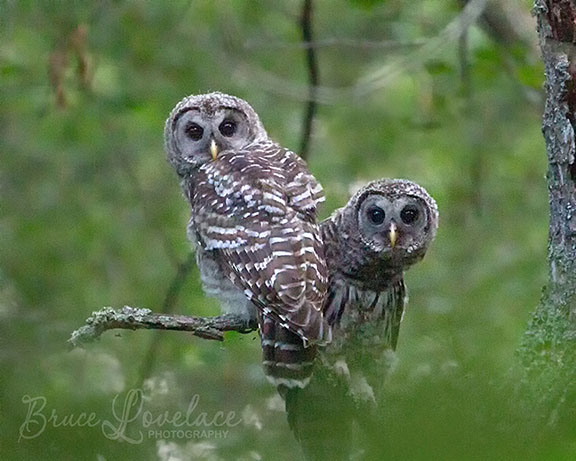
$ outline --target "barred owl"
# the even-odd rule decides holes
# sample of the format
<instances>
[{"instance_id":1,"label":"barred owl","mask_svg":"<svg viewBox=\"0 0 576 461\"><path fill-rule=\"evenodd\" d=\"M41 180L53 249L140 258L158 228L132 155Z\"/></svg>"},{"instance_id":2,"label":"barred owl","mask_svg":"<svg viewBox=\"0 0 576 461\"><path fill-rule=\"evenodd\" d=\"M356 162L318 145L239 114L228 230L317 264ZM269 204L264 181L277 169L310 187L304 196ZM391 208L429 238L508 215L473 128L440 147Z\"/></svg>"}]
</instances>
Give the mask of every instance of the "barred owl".
<instances>
[{"instance_id":1,"label":"barred owl","mask_svg":"<svg viewBox=\"0 0 576 461\"><path fill-rule=\"evenodd\" d=\"M309 386L305 389L284 390L289 423L308 454L319 452L343 455L349 447L351 434L351 413L359 414L359 420L369 421L363 428L363 432L377 429L372 412L389 365L390 351L396 348L400 325L407 299L404 278L404 271L422 259L436 234L438 223L438 211L436 203L424 188L408 180L385 179L372 182L357 192L344 208L338 210L321 224L322 234L329 271L329 292L324 305L324 315L334 328L333 342L320 350L320 359L317 363ZM301 349L293 355L302 354L301 360L307 360L308 352Z\"/></svg>"},{"instance_id":2,"label":"barred owl","mask_svg":"<svg viewBox=\"0 0 576 461\"><path fill-rule=\"evenodd\" d=\"M220 93L186 97L175 107L167 121L165 131L166 148L169 160L181 178L184 192L191 206L192 215L187 233L196 246L198 263L206 293L221 298L224 311L239 313L247 317L258 317L262 332L274 323L280 335L298 338L304 347L329 341L330 329L323 317L322 309L327 289L327 270L319 227L316 221L317 207L324 200L323 189L309 171L305 162L292 152L270 140L257 114L248 103L241 99ZM291 384L292 374L306 373L309 367L306 363L270 368L264 360L266 372L273 382Z\"/></svg>"},{"instance_id":3,"label":"barred owl","mask_svg":"<svg viewBox=\"0 0 576 461\"><path fill-rule=\"evenodd\" d=\"M330 324L336 324L343 333L361 323L376 321L382 322L381 339L392 349L396 348L400 325L406 301L406 291L404 283L404 271L422 259L436 234L438 223L438 211L436 203L424 188L408 180L385 179L372 182L357 192L344 208L337 211L321 225L327 262L331 269L329 294L324 307L324 313Z\"/></svg>"},{"instance_id":4,"label":"barred owl","mask_svg":"<svg viewBox=\"0 0 576 461\"><path fill-rule=\"evenodd\" d=\"M346 350L350 353L357 351L352 342L365 342L364 355L368 352L370 344L375 342L392 350L396 348L400 325L407 297L404 281L404 271L424 257L429 245L434 239L438 222L438 213L435 201L422 187L408 180L384 179L372 182L356 193L344 208L338 210L321 224L322 239L329 272L329 289L323 308L324 317L336 330L333 343L325 348L323 354L336 354ZM264 351L269 368L280 367L292 364L305 363L311 366L317 351L313 348L304 349L299 343L298 338L275 332L274 324L266 325ZM273 353L273 345L284 345L284 353ZM377 349L369 352L378 354Z\"/></svg>"}]
</instances>

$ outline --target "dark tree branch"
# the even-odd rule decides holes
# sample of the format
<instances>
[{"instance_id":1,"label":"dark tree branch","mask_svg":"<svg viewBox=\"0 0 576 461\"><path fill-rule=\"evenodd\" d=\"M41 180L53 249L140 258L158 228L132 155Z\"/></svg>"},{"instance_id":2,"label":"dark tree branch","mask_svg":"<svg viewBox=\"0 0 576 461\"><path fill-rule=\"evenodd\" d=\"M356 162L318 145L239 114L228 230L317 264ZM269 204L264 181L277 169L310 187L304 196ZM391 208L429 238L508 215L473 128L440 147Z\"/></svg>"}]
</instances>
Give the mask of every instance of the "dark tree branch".
<instances>
[{"instance_id":1,"label":"dark tree branch","mask_svg":"<svg viewBox=\"0 0 576 461\"><path fill-rule=\"evenodd\" d=\"M161 310L161 314L169 314L173 312L175 306L181 291L186 281L193 271L195 266L195 252L190 252L185 260L178 265L177 271L165 295ZM139 375L140 377L139 383L142 383L150 374L154 367L162 336L158 330L153 336L151 340L141 366Z\"/></svg>"},{"instance_id":2,"label":"dark tree branch","mask_svg":"<svg viewBox=\"0 0 576 461\"><path fill-rule=\"evenodd\" d=\"M185 260L178 265L178 268L175 276L167 290L162 306L161 313L168 313L172 312L182 289L185 283L195 266L195 252L190 252Z\"/></svg>"},{"instance_id":3,"label":"dark tree branch","mask_svg":"<svg viewBox=\"0 0 576 461\"><path fill-rule=\"evenodd\" d=\"M306 49L306 58L309 80L308 100L303 123L303 128L301 144L299 152L301 157L306 159L308 156L314 120L317 110L317 89L319 85L319 72L315 47L308 46ZM312 25L313 19L313 0L303 0L303 6L301 18L301 23L303 43L308 44L313 43L313 29Z\"/></svg>"},{"instance_id":4,"label":"dark tree branch","mask_svg":"<svg viewBox=\"0 0 576 461\"><path fill-rule=\"evenodd\" d=\"M113 329L126 329L130 330L143 329L149 329L185 331L204 339L222 341L224 340L223 332L230 331L246 332L256 329L256 322L248 321L242 317L230 314L212 317L194 317L178 315L157 314L148 309L136 308L126 306L119 311L108 307L94 313L86 320L86 324L73 332L68 341L71 347L80 347L100 337L105 331Z\"/></svg>"}]
</instances>

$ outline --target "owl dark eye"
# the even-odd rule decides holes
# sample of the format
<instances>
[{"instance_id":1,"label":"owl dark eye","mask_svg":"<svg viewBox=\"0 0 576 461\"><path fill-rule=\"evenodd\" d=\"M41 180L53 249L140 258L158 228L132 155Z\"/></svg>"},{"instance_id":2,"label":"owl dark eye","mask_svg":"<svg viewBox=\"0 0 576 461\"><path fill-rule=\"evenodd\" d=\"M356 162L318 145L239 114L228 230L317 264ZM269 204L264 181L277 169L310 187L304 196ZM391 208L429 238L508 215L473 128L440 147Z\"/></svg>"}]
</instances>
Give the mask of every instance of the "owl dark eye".
<instances>
[{"instance_id":1,"label":"owl dark eye","mask_svg":"<svg viewBox=\"0 0 576 461\"><path fill-rule=\"evenodd\" d=\"M401 218L404 223L409 225L414 223L418 218L419 216L419 212L417 208L415 206L411 205L407 205L401 210L400 215Z\"/></svg>"},{"instance_id":2,"label":"owl dark eye","mask_svg":"<svg viewBox=\"0 0 576 461\"><path fill-rule=\"evenodd\" d=\"M383 223L385 219L385 213L383 209L377 206L372 206L374 207L369 208L367 212L367 215L369 220L372 224L379 225Z\"/></svg>"},{"instance_id":3,"label":"owl dark eye","mask_svg":"<svg viewBox=\"0 0 576 461\"><path fill-rule=\"evenodd\" d=\"M237 126L236 122L227 119L222 122L219 127L220 131L223 136L230 137L234 135L236 131L237 127Z\"/></svg>"},{"instance_id":4,"label":"owl dark eye","mask_svg":"<svg viewBox=\"0 0 576 461\"><path fill-rule=\"evenodd\" d=\"M191 122L186 128L186 135L190 138L195 141L200 140L203 136L203 128L199 125L195 123Z\"/></svg>"}]
</instances>

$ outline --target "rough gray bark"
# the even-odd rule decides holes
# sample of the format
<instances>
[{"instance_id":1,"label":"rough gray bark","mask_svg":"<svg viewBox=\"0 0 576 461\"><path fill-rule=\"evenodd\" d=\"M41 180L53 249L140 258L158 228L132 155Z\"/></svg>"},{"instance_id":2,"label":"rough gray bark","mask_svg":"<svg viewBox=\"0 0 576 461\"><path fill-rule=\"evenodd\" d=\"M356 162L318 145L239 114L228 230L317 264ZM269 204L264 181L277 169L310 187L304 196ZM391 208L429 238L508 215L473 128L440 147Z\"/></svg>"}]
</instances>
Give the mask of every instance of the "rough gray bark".
<instances>
[{"instance_id":1,"label":"rough gray bark","mask_svg":"<svg viewBox=\"0 0 576 461\"><path fill-rule=\"evenodd\" d=\"M546 72L546 104L543 119L543 130L548 156L548 183L550 207L550 226L548 254L549 268L549 281L538 307L530 323L521 352L521 357L528 372L529 381L542 388L543 384L550 391L540 397L544 400L559 403L573 390L575 364L574 351L576 336L576 189L575 138L574 134L576 99L576 4L570 0L536 0L534 11L537 17L541 50Z\"/></svg>"},{"instance_id":2,"label":"rough gray bark","mask_svg":"<svg viewBox=\"0 0 576 461\"><path fill-rule=\"evenodd\" d=\"M538 1L536 7L542 51L546 69L546 92L547 96L543 124L543 132L547 147L549 164L548 179L550 198L550 239L549 243L550 287L559 302L574 295L576 260L576 175L574 135L576 92L574 81L576 74L574 59L576 55L576 7L571 1L562 1Z\"/></svg>"}]
</instances>

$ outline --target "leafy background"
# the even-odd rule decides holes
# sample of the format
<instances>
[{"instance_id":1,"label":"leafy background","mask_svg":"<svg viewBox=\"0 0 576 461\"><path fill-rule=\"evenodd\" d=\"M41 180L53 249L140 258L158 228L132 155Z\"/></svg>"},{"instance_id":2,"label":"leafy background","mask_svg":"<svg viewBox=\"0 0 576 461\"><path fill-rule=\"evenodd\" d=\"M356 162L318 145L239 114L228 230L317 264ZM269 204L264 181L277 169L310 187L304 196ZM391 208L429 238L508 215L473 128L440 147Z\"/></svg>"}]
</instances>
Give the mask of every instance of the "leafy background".
<instances>
[{"instance_id":1,"label":"leafy background","mask_svg":"<svg viewBox=\"0 0 576 461\"><path fill-rule=\"evenodd\" d=\"M300 456L274 389L263 378L257 334L229 334L223 344L172 332L109 332L85 350L67 351L66 340L94 309L127 305L199 315L218 314L217 302L203 296L196 271L192 267L175 302L166 299L190 253L184 232L189 212L163 152L163 123L172 107L186 94L220 90L249 100L274 139L296 151L300 146L307 91L307 73L299 23L301 1L230 0L120 1L2 1L0 5L0 447L2 459L294 459ZM424 261L407 274L411 297L401 334L396 364L386 390L381 438L370 441L389 459L573 459L573 421L548 430L515 395L515 354L546 279L547 203L545 150L540 131L543 73L527 1L507 2L509 18L516 20L526 36L504 35L482 22L469 28L465 37L441 35L448 24L462 14L463 1L315 0L314 26L322 87L338 90L322 92L309 157L310 168L323 184L328 198L323 215L344 204L357 185L382 177L405 177L423 184L438 201L442 221L437 241ZM19 430L26 416L25 395L46 397L45 416L54 409L59 416L94 412L103 419L112 419L113 398L139 386L145 390L147 408L157 412L184 410L195 394L200 397L198 412L235 411L243 421L224 438L146 438L140 445L107 439L99 427L47 427L36 439L21 439ZM386 76L377 88L368 88L365 78L383 70ZM431 53L420 52L425 44L436 43Z\"/></svg>"}]
</instances>

